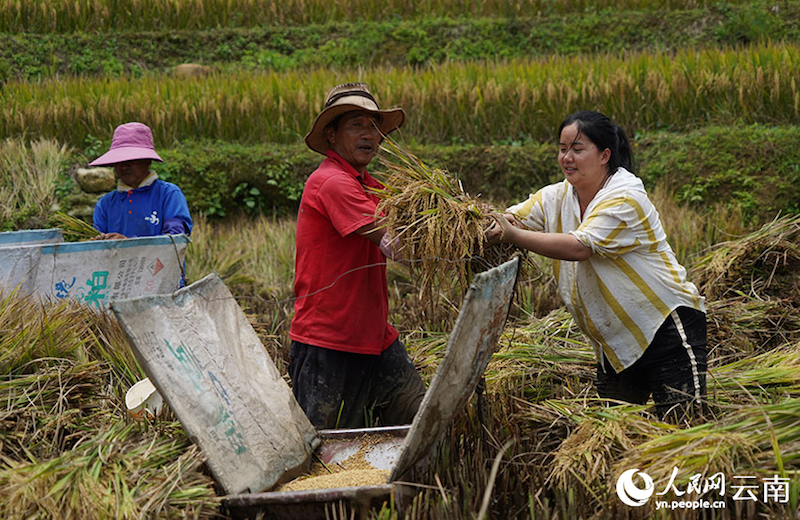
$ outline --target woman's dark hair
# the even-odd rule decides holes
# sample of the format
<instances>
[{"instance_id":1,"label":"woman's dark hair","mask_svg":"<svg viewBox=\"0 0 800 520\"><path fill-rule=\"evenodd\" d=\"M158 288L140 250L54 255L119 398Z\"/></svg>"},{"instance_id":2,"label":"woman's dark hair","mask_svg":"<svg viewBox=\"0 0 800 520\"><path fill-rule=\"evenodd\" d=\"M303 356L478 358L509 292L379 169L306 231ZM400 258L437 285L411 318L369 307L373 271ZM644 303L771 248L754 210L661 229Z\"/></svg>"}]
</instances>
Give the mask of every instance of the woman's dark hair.
<instances>
[{"instance_id":1,"label":"woman's dark hair","mask_svg":"<svg viewBox=\"0 0 800 520\"><path fill-rule=\"evenodd\" d=\"M622 167L633 173L633 163L631 147L627 137L623 130L602 113L591 111L579 111L569 115L561 124L558 133L559 140L564 128L573 124L577 125L579 134L586 136L601 151L607 148L612 153L608 163L609 173L615 173L618 168Z\"/></svg>"}]
</instances>

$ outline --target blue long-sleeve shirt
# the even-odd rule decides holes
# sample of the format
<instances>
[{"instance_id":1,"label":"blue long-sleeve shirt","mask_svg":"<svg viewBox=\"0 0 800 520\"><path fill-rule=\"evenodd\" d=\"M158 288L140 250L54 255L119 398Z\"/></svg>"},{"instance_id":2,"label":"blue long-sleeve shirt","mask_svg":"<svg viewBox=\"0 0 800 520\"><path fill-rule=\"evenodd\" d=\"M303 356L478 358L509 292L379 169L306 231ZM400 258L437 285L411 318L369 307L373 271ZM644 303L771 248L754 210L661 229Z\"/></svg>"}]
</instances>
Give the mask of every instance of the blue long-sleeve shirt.
<instances>
[{"instance_id":1,"label":"blue long-sleeve shirt","mask_svg":"<svg viewBox=\"0 0 800 520\"><path fill-rule=\"evenodd\" d=\"M174 184L160 180L156 180L151 184L127 191L113 191L103 196L96 204L93 215L94 227L101 233L120 233L128 238L169 234L191 234L193 224L186 199L179 187Z\"/></svg>"}]
</instances>

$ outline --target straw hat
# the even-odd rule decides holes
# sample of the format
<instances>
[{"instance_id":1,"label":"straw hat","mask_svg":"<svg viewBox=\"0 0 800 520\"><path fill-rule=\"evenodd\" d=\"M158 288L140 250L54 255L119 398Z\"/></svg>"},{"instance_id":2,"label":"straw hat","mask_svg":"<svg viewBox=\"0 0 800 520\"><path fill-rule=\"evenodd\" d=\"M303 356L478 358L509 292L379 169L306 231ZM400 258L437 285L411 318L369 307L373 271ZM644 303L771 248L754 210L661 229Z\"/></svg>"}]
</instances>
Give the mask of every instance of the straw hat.
<instances>
[{"instance_id":1,"label":"straw hat","mask_svg":"<svg viewBox=\"0 0 800 520\"><path fill-rule=\"evenodd\" d=\"M115 129L109 151L93 161L88 166L108 166L127 161L145 159L163 162L160 156L156 153L151 129L146 125L136 122L131 122L120 125Z\"/></svg>"},{"instance_id":2,"label":"straw hat","mask_svg":"<svg viewBox=\"0 0 800 520\"><path fill-rule=\"evenodd\" d=\"M329 147L324 130L331 122L344 113L355 110L362 110L381 115L379 129L384 136L403 125L405 119L405 112L401 107L387 110L380 110L374 98L370 92L367 83L345 83L334 87L329 92L323 109L316 118L311 129L304 139L308 148L325 155Z\"/></svg>"}]
</instances>

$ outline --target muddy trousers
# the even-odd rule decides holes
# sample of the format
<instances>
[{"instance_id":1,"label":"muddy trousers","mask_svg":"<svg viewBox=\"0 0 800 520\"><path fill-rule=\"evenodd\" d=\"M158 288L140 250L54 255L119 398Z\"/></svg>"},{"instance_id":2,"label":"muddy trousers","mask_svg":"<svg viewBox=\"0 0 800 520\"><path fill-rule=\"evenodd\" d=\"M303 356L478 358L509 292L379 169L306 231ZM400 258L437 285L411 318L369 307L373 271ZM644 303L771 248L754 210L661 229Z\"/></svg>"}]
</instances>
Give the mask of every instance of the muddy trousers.
<instances>
[{"instance_id":1,"label":"muddy trousers","mask_svg":"<svg viewBox=\"0 0 800 520\"><path fill-rule=\"evenodd\" d=\"M337 428L353 428L410 424L424 396L426 388L408 355L404 344L398 339L380 355L356 354L317 347L293 341L290 347L290 363L288 369L295 397L316 429Z\"/></svg>"},{"instance_id":2,"label":"muddy trousers","mask_svg":"<svg viewBox=\"0 0 800 520\"><path fill-rule=\"evenodd\" d=\"M652 394L658 415L674 422L684 419L687 415L702 411L702 401L705 397L706 389L707 357L706 318L705 313L686 307L679 307L668 316L639 360L618 374L603 355L604 366L597 366L597 390L600 397L640 404L645 404Z\"/></svg>"}]
</instances>

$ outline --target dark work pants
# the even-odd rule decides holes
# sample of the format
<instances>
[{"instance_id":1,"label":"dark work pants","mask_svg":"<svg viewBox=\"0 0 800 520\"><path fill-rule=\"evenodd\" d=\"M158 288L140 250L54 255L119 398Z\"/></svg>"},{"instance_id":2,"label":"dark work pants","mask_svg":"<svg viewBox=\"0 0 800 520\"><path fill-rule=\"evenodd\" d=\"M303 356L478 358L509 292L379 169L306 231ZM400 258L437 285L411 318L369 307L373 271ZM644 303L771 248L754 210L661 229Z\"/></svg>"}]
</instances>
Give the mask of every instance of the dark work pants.
<instances>
[{"instance_id":1,"label":"dark work pants","mask_svg":"<svg viewBox=\"0 0 800 520\"><path fill-rule=\"evenodd\" d=\"M707 363L706 317L704 313L687 307L679 307L668 316L639 360L620 373L616 373L607 359L603 356L605 371L598 363L597 372L597 390L600 397L614 399L644 405L652 394L659 416L675 421L681 420L693 409L702 411L701 400L705 398Z\"/></svg>"},{"instance_id":2,"label":"dark work pants","mask_svg":"<svg viewBox=\"0 0 800 520\"><path fill-rule=\"evenodd\" d=\"M426 388L408 355L402 342L398 339L380 355L356 354L317 347L293 341L290 347L290 363L288 369L295 397L316 429L337 428L356 428L368 426L384 426L410 424L424 396Z\"/></svg>"}]
</instances>

